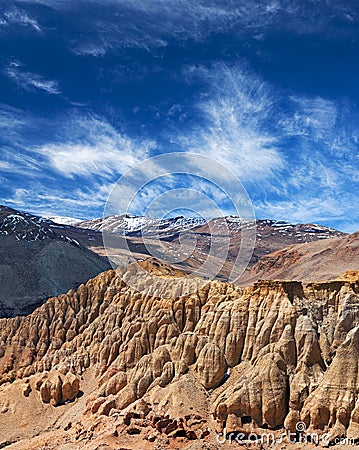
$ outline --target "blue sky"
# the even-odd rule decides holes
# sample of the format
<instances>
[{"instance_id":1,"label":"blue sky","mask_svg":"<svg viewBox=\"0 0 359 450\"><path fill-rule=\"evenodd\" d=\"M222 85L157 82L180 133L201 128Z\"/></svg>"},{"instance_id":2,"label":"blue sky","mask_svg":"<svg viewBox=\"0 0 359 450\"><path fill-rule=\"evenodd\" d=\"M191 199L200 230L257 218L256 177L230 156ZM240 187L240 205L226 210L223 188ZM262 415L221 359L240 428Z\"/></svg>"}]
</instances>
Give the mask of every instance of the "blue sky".
<instances>
[{"instance_id":1,"label":"blue sky","mask_svg":"<svg viewBox=\"0 0 359 450\"><path fill-rule=\"evenodd\" d=\"M359 230L358 188L359 184L359 89L359 6L357 1L323 0L249 0L205 1L176 0L38 0L0 1L0 130L0 203L44 215L57 214L82 218L101 217L110 190L119 177L135 164L151 156L174 152L192 152L211 157L232 170L242 182L252 200L257 217L289 220L295 222L315 222L347 231ZM210 194L205 184L197 183L197 189Z\"/></svg>"}]
</instances>

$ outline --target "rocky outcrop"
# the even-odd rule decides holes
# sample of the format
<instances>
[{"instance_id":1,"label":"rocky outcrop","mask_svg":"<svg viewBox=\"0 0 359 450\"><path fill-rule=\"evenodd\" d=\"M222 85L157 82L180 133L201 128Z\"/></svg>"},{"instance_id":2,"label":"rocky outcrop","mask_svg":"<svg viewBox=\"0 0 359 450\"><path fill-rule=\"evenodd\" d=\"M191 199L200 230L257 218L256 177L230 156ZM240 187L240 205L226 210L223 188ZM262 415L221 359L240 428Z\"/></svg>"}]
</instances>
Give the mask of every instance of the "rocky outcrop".
<instances>
[{"instance_id":1,"label":"rocky outcrop","mask_svg":"<svg viewBox=\"0 0 359 450\"><path fill-rule=\"evenodd\" d=\"M36 383L36 388L39 392L42 402L46 403L50 403L54 406L58 406L67 402L75 400L80 390L80 382L79 378L70 372L65 375L55 370L44 374Z\"/></svg>"},{"instance_id":2,"label":"rocky outcrop","mask_svg":"<svg viewBox=\"0 0 359 450\"><path fill-rule=\"evenodd\" d=\"M29 316L0 320L0 381L1 385L20 379L38 379L36 387L42 402L58 405L74 400L79 393L81 380L91 370L98 384L86 398L84 420L108 421L116 425L116 433L133 433L156 440L162 436L205 439L213 424L218 433L242 432L246 434L263 429L276 430L283 427L294 433L299 420L310 430L359 438L358 390L359 386L359 282L354 273L339 280L306 284L289 281L261 281L246 289L213 280L185 297L181 296L193 279L171 277L168 271L156 288L158 293L165 288L161 281L167 280L166 297L152 295L153 289L141 294L126 285L125 280L113 271L108 271L80 286L78 290L51 299ZM141 283L147 282L144 274Z\"/></svg>"}]
</instances>

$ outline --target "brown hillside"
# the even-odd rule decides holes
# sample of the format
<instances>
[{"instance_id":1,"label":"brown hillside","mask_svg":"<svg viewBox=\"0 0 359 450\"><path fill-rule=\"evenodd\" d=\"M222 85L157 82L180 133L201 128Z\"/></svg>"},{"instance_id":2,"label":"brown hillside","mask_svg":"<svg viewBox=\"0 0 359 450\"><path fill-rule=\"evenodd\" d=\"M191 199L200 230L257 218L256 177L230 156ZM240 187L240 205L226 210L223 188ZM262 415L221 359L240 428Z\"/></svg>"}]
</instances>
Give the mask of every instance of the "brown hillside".
<instances>
[{"instance_id":1,"label":"brown hillside","mask_svg":"<svg viewBox=\"0 0 359 450\"><path fill-rule=\"evenodd\" d=\"M359 269L359 231L351 235L304 244L290 246L274 252L262 258L257 264L250 268L240 279L241 285L250 284L260 279L287 279L300 280L308 282L310 281L332 279L339 277L343 272L351 270L355 271Z\"/></svg>"}]
</instances>

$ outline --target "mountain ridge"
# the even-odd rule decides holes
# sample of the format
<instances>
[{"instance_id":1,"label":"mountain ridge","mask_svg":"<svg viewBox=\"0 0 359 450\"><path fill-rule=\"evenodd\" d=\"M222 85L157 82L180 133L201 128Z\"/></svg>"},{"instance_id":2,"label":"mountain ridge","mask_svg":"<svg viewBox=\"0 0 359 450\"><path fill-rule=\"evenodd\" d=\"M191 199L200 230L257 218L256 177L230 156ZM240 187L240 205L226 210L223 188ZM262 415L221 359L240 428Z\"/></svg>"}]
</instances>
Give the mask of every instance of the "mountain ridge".
<instances>
[{"instance_id":1,"label":"mountain ridge","mask_svg":"<svg viewBox=\"0 0 359 450\"><path fill-rule=\"evenodd\" d=\"M102 230L105 241L105 248L99 246L94 250L106 256L124 254L124 247L128 246L129 250L121 261L113 263L125 264L130 261L142 259L152 255L189 273L199 270L210 254L210 264L214 271L218 268L217 277L224 281L229 278L235 264L241 248L243 236L247 236L243 230L251 228L256 235L256 240L252 257L249 261L249 269L265 256L290 245L346 236L343 232L315 224L291 224L285 221L265 220L259 220L254 223L234 216L212 219L208 221L180 217L169 219L157 219L125 215L97 219L87 222L81 222L75 225L93 230ZM223 259L222 246L225 256L223 261L217 258L217 253L210 252L214 247L219 249Z\"/></svg>"},{"instance_id":2,"label":"mountain ridge","mask_svg":"<svg viewBox=\"0 0 359 450\"><path fill-rule=\"evenodd\" d=\"M108 270L110 266L107 260L83 246L74 236L69 236L64 233L64 228L58 227L50 221L30 214L21 212L2 206L0 210L0 316L7 317L29 313L50 297L72 288L76 288L83 282L103 271Z\"/></svg>"},{"instance_id":3,"label":"mountain ridge","mask_svg":"<svg viewBox=\"0 0 359 450\"><path fill-rule=\"evenodd\" d=\"M208 225L212 222L219 221L225 221L229 224L236 225L239 230L243 225L253 221L243 219L237 216L225 216L218 218L213 218L207 219L199 217L194 218L179 216L164 218L158 218L125 214L120 215L113 215L105 217L82 221L78 221L75 225L81 228L87 228L95 230L124 234L138 233L142 231L142 233L146 234L156 229L165 232L175 230L186 230ZM306 228L308 233L322 233L321 237L324 238L329 234L332 236L339 236L347 233L325 226L312 223L305 224L301 223L293 223L281 220L263 219L256 219L256 223L261 225L266 224L283 229L290 228L292 232L300 231Z\"/></svg>"}]
</instances>

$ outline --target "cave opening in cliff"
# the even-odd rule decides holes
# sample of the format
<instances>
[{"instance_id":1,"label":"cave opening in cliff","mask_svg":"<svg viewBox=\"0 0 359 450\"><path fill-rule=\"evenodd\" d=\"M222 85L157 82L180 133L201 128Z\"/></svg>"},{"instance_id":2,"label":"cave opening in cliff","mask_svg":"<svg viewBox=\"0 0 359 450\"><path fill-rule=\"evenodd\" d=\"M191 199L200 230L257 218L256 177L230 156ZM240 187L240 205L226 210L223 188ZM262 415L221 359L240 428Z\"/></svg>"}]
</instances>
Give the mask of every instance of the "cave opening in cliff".
<instances>
[{"instance_id":1,"label":"cave opening in cliff","mask_svg":"<svg viewBox=\"0 0 359 450\"><path fill-rule=\"evenodd\" d=\"M242 425L247 424L249 424L253 421L252 420L251 416L243 416L241 417Z\"/></svg>"}]
</instances>

